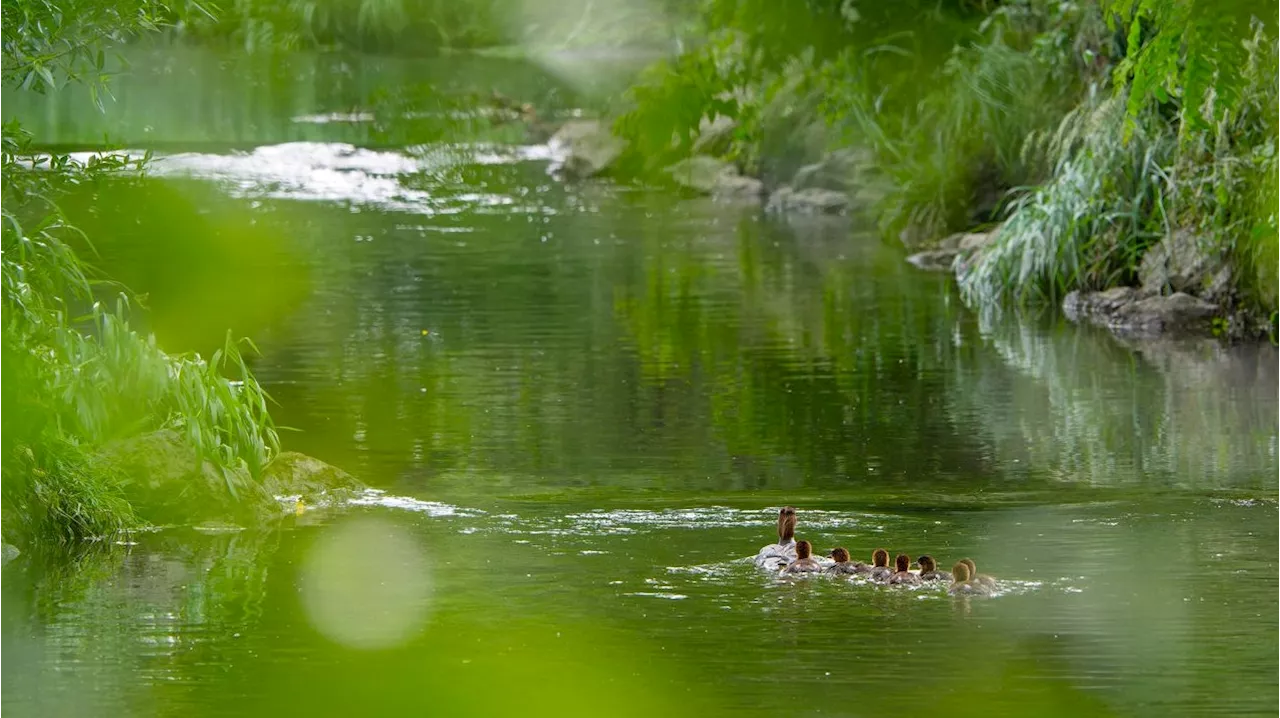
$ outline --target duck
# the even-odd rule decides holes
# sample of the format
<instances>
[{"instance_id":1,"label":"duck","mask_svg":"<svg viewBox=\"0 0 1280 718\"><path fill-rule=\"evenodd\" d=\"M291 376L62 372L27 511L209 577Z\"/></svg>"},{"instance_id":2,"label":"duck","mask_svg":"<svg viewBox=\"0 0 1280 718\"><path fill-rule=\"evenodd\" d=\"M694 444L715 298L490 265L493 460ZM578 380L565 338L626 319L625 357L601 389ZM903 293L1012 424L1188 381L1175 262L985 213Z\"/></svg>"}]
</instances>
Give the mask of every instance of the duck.
<instances>
[{"instance_id":1,"label":"duck","mask_svg":"<svg viewBox=\"0 0 1280 718\"><path fill-rule=\"evenodd\" d=\"M762 547L755 558L755 562L758 567L776 570L786 567L790 562L796 559L796 543L794 537L796 525L796 508L789 506L784 506L779 512L777 523L778 542Z\"/></svg>"},{"instance_id":2,"label":"duck","mask_svg":"<svg viewBox=\"0 0 1280 718\"><path fill-rule=\"evenodd\" d=\"M955 595L988 595L992 592L986 587L972 580L968 565L963 560L958 562L953 566L952 573L953 582L948 588L948 593Z\"/></svg>"},{"instance_id":3,"label":"duck","mask_svg":"<svg viewBox=\"0 0 1280 718\"><path fill-rule=\"evenodd\" d=\"M998 582L991 576L978 573L976 566L972 559L966 558L961 560L968 568L970 577L970 581L981 585L989 590L993 591L998 588Z\"/></svg>"},{"instance_id":4,"label":"duck","mask_svg":"<svg viewBox=\"0 0 1280 718\"><path fill-rule=\"evenodd\" d=\"M910 572L909 569L911 562L909 556L905 554L899 554L895 560L896 571L888 578L888 583L892 585L920 585L922 581L919 576Z\"/></svg>"},{"instance_id":5,"label":"duck","mask_svg":"<svg viewBox=\"0 0 1280 718\"><path fill-rule=\"evenodd\" d=\"M820 563L811 556L812 551L812 547L809 541L802 540L795 543L795 549L797 558L786 566L783 570L784 573L805 573L822 571L822 567Z\"/></svg>"},{"instance_id":6,"label":"duck","mask_svg":"<svg viewBox=\"0 0 1280 718\"><path fill-rule=\"evenodd\" d=\"M893 572L888 566L889 554L884 548L879 548L872 552L873 565L869 572L870 579L878 581L887 581L891 576Z\"/></svg>"},{"instance_id":7,"label":"duck","mask_svg":"<svg viewBox=\"0 0 1280 718\"><path fill-rule=\"evenodd\" d=\"M928 555L921 555L916 562L920 569L919 578L924 581L951 581L953 577L949 572L938 571L935 559Z\"/></svg>"},{"instance_id":8,"label":"duck","mask_svg":"<svg viewBox=\"0 0 1280 718\"><path fill-rule=\"evenodd\" d=\"M848 550L842 547L837 547L830 552L829 556L835 563L826 567L824 571L828 573L840 575L845 575L865 573L869 571L872 567L867 564L851 560L851 556Z\"/></svg>"}]
</instances>

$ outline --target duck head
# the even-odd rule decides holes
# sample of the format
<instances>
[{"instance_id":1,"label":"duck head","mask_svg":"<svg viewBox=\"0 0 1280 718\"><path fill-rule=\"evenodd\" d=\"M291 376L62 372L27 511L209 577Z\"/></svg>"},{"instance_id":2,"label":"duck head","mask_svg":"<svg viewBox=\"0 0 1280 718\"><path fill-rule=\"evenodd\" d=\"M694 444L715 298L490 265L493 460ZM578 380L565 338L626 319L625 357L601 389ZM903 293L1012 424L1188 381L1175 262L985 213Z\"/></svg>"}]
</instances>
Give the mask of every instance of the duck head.
<instances>
[{"instance_id":1,"label":"duck head","mask_svg":"<svg viewBox=\"0 0 1280 718\"><path fill-rule=\"evenodd\" d=\"M969 573L970 578L976 577L978 574L976 567L976 565L973 560L968 558L963 558L960 562L966 565Z\"/></svg>"},{"instance_id":2,"label":"duck head","mask_svg":"<svg viewBox=\"0 0 1280 718\"><path fill-rule=\"evenodd\" d=\"M784 544L789 542L794 539L796 524L796 511L794 507L786 506L780 509L777 526L777 531L779 538L779 543Z\"/></svg>"},{"instance_id":3,"label":"duck head","mask_svg":"<svg viewBox=\"0 0 1280 718\"><path fill-rule=\"evenodd\" d=\"M904 554L899 554L895 559L895 567L897 572L908 572L910 565L910 559L908 555Z\"/></svg>"},{"instance_id":4,"label":"duck head","mask_svg":"<svg viewBox=\"0 0 1280 718\"><path fill-rule=\"evenodd\" d=\"M936 571L937 567L935 560L930 555L921 555L916 562L920 568L922 573L926 573Z\"/></svg>"},{"instance_id":5,"label":"duck head","mask_svg":"<svg viewBox=\"0 0 1280 718\"><path fill-rule=\"evenodd\" d=\"M880 548L873 551L873 565L876 567L888 567L889 553L884 549Z\"/></svg>"},{"instance_id":6,"label":"duck head","mask_svg":"<svg viewBox=\"0 0 1280 718\"><path fill-rule=\"evenodd\" d=\"M952 572L953 580L957 583L962 583L968 581L970 577L970 573L968 565L963 561L958 561L953 567Z\"/></svg>"},{"instance_id":7,"label":"duck head","mask_svg":"<svg viewBox=\"0 0 1280 718\"><path fill-rule=\"evenodd\" d=\"M803 540L796 542L796 551L797 559L805 559L810 558L812 549L810 542Z\"/></svg>"},{"instance_id":8,"label":"duck head","mask_svg":"<svg viewBox=\"0 0 1280 718\"><path fill-rule=\"evenodd\" d=\"M844 563L850 561L851 556L848 550L842 547L837 547L831 551L830 556L832 559L838 563Z\"/></svg>"}]
</instances>

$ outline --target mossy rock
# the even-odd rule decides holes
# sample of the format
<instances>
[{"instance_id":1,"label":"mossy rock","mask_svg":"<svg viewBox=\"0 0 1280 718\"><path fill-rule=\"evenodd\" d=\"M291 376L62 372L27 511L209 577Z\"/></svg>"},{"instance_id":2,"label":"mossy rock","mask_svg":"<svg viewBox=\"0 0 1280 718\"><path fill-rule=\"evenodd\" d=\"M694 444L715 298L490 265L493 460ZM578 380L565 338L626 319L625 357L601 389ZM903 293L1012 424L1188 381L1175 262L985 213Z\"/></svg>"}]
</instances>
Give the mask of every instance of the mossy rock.
<instances>
[{"instance_id":1,"label":"mossy rock","mask_svg":"<svg viewBox=\"0 0 1280 718\"><path fill-rule=\"evenodd\" d=\"M198 461L197 453L177 431L164 430L109 444L99 451L99 458L125 478L121 490L143 521L154 524L219 524L250 525L282 516L282 507L275 497L301 495L305 500L316 501L321 497L344 499L365 487L349 474L320 460L295 452L283 452L267 465L260 479L255 480L244 465L222 472L209 461Z\"/></svg>"},{"instance_id":2,"label":"mossy rock","mask_svg":"<svg viewBox=\"0 0 1280 718\"><path fill-rule=\"evenodd\" d=\"M271 496L300 496L305 500L314 502L322 498L346 498L366 488L364 484L343 470L310 456L296 452L283 452L270 462L264 470L262 480L263 487Z\"/></svg>"},{"instance_id":3,"label":"mossy rock","mask_svg":"<svg viewBox=\"0 0 1280 718\"><path fill-rule=\"evenodd\" d=\"M141 519L152 524L180 523L185 524L214 519L241 522L265 518L279 511L277 503L250 474L244 465L222 471L207 460L200 460L196 451L179 432L162 430L107 444L99 452L99 457L123 477L122 491Z\"/></svg>"}]
</instances>

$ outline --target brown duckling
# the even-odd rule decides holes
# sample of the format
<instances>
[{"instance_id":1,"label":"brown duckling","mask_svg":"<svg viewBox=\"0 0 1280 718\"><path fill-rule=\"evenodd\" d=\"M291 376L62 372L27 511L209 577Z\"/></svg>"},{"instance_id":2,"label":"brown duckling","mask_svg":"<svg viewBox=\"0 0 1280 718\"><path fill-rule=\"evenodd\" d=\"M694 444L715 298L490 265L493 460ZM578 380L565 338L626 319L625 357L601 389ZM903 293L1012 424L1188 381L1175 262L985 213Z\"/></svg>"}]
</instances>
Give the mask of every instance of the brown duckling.
<instances>
[{"instance_id":1,"label":"brown duckling","mask_svg":"<svg viewBox=\"0 0 1280 718\"><path fill-rule=\"evenodd\" d=\"M909 556L905 554L899 554L895 560L895 565L896 571L888 578L888 583L892 585L920 585L922 582L918 576L910 572L909 569L911 562Z\"/></svg>"},{"instance_id":2,"label":"brown duckling","mask_svg":"<svg viewBox=\"0 0 1280 718\"><path fill-rule=\"evenodd\" d=\"M873 551L873 565L869 573L870 579L878 581L887 581L894 572L888 567L889 557L889 553L884 549L880 548Z\"/></svg>"},{"instance_id":3,"label":"brown duckling","mask_svg":"<svg viewBox=\"0 0 1280 718\"><path fill-rule=\"evenodd\" d=\"M993 591L998 589L997 581L991 576L978 573L975 563L971 559L965 558L960 561L967 566L970 576L969 580L986 588Z\"/></svg>"},{"instance_id":4,"label":"brown duckling","mask_svg":"<svg viewBox=\"0 0 1280 718\"><path fill-rule=\"evenodd\" d=\"M811 556L812 548L810 542L803 540L796 542L795 547L797 558L786 566L783 570L786 573L800 573L817 572L822 571L822 567L820 563Z\"/></svg>"},{"instance_id":5,"label":"brown duckling","mask_svg":"<svg viewBox=\"0 0 1280 718\"><path fill-rule=\"evenodd\" d=\"M948 587L948 593L956 595L990 595L989 589L971 580L969 567L963 560L955 564L952 570L953 583Z\"/></svg>"},{"instance_id":6,"label":"brown duckling","mask_svg":"<svg viewBox=\"0 0 1280 718\"><path fill-rule=\"evenodd\" d=\"M842 547L837 547L831 551L830 557L836 562L823 570L832 574L845 575L865 573L872 569L869 565L851 560L851 556L848 550Z\"/></svg>"},{"instance_id":7,"label":"brown duckling","mask_svg":"<svg viewBox=\"0 0 1280 718\"><path fill-rule=\"evenodd\" d=\"M920 569L919 578L924 581L951 581L953 577L950 573L938 571L935 559L928 555L921 555L916 562Z\"/></svg>"},{"instance_id":8,"label":"brown duckling","mask_svg":"<svg viewBox=\"0 0 1280 718\"><path fill-rule=\"evenodd\" d=\"M796 559L796 543L794 537L796 525L796 508L789 506L784 506L779 512L777 523L778 543L762 546L755 559L756 566L777 570L785 567L792 561Z\"/></svg>"}]
</instances>

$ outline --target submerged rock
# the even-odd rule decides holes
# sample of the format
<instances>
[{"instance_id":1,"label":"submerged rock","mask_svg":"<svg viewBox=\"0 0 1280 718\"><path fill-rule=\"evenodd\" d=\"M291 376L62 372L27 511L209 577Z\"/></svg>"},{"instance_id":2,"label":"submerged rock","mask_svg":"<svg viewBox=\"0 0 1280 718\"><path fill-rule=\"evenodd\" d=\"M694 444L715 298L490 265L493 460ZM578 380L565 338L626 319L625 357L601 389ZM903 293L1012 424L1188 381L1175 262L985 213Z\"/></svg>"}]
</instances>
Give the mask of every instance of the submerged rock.
<instances>
[{"instance_id":1,"label":"submerged rock","mask_svg":"<svg viewBox=\"0 0 1280 718\"><path fill-rule=\"evenodd\" d=\"M722 198L758 199L763 193L763 183L757 179L740 175L736 167L730 163L714 158L702 156L695 156L672 165L666 170L674 183L682 188L699 194Z\"/></svg>"},{"instance_id":2,"label":"submerged rock","mask_svg":"<svg viewBox=\"0 0 1280 718\"><path fill-rule=\"evenodd\" d=\"M850 198L845 192L818 188L796 190L790 187L782 187L770 195L766 207L767 212L784 214L789 213L814 214L845 214L850 206Z\"/></svg>"},{"instance_id":3,"label":"submerged rock","mask_svg":"<svg viewBox=\"0 0 1280 718\"><path fill-rule=\"evenodd\" d=\"M1165 296L1130 287L1118 287L1099 292L1071 292L1063 301L1063 311L1070 320L1079 322L1084 321L1108 328L1120 335L1151 336L1173 332L1192 334L1208 334L1212 329L1210 320L1222 311L1217 305L1181 292Z\"/></svg>"},{"instance_id":4,"label":"submerged rock","mask_svg":"<svg viewBox=\"0 0 1280 718\"><path fill-rule=\"evenodd\" d=\"M17 547L7 543L2 543L0 546L0 565L6 564L17 557L21 552Z\"/></svg>"},{"instance_id":5,"label":"submerged rock","mask_svg":"<svg viewBox=\"0 0 1280 718\"><path fill-rule=\"evenodd\" d=\"M624 140L614 135L605 123L594 120L577 120L564 123L548 142L552 149L564 157L559 169L567 176L577 178L591 177L606 173L622 153L626 145Z\"/></svg>"}]
</instances>

